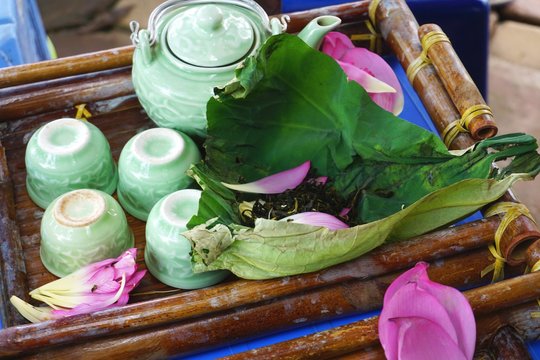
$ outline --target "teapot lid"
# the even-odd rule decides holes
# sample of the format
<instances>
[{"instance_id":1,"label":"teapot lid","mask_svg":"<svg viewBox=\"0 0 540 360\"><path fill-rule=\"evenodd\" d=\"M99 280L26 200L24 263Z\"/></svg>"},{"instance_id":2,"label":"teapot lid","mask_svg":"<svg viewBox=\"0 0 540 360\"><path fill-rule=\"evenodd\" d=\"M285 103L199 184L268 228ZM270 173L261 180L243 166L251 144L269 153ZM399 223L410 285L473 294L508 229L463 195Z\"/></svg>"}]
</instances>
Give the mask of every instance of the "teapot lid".
<instances>
[{"instance_id":1,"label":"teapot lid","mask_svg":"<svg viewBox=\"0 0 540 360\"><path fill-rule=\"evenodd\" d=\"M200 6L190 7L173 18L168 27L166 35L167 46L174 55L181 60L192 65L202 67L220 67L236 63L249 54L255 43L255 36L253 26L243 13L231 7L219 6L212 4L207 4Z\"/></svg>"}]
</instances>

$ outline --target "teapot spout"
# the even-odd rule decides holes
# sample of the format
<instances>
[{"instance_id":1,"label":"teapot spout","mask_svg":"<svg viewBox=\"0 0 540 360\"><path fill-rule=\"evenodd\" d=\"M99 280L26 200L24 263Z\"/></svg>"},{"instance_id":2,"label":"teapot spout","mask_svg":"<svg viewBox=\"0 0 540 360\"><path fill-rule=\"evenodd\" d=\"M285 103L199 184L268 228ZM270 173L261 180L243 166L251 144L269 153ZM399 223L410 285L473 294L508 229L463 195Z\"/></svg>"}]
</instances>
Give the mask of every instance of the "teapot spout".
<instances>
[{"instance_id":1,"label":"teapot spout","mask_svg":"<svg viewBox=\"0 0 540 360\"><path fill-rule=\"evenodd\" d=\"M308 23L308 24L298 35L302 40L315 49L318 49L323 39L326 34L334 29L341 24L341 19L335 16L327 15L323 16L319 16Z\"/></svg>"}]
</instances>

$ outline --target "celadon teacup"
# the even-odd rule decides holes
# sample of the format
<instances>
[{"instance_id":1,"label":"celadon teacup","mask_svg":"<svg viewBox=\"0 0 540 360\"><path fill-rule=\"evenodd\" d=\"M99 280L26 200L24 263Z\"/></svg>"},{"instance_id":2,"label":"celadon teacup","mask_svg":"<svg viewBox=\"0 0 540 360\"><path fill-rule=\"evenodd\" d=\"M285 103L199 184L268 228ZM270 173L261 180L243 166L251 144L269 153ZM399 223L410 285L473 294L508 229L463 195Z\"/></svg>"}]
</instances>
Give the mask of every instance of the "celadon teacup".
<instances>
[{"instance_id":1,"label":"celadon teacup","mask_svg":"<svg viewBox=\"0 0 540 360\"><path fill-rule=\"evenodd\" d=\"M151 210L146 226L145 262L148 269L158 280L170 286L183 289L195 289L210 286L219 282L228 276L229 272L224 270L206 272L194 274L191 267L191 246L189 242L181 233L187 230L186 226L191 217L197 213L201 190L185 189L173 193L162 198Z\"/></svg>"},{"instance_id":2,"label":"celadon teacup","mask_svg":"<svg viewBox=\"0 0 540 360\"><path fill-rule=\"evenodd\" d=\"M94 125L84 121L68 118L63 118L45 124L34 133L27 146L25 160L27 174L26 181L27 191L32 201L42 208L46 208L55 198L71 190L88 188L97 189L112 195L116 188L118 177L116 166L113 160L108 142L102 132Z\"/></svg>"},{"instance_id":3,"label":"celadon teacup","mask_svg":"<svg viewBox=\"0 0 540 360\"><path fill-rule=\"evenodd\" d=\"M40 256L45 267L56 276L63 277L91 263L118 256L124 251L134 246L134 238L124 213L117 201L109 195L102 191L90 189L79 189L67 193L54 200L47 208L44 213L41 224L41 239Z\"/></svg>"},{"instance_id":4,"label":"celadon teacup","mask_svg":"<svg viewBox=\"0 0 540 360\"><path fill-rule=\"evenodd\" d=\"M119 161L118 199L126 211L138 219L145 221L151 209L162 197L178 190L186 188L192 184L193 180L185 174L191 165L200 161L201 157L200 152L196 145L187 135L175 130L164 128L154 128L142 132L130 139L122 150Z\"/></svg>"}]
</instances>

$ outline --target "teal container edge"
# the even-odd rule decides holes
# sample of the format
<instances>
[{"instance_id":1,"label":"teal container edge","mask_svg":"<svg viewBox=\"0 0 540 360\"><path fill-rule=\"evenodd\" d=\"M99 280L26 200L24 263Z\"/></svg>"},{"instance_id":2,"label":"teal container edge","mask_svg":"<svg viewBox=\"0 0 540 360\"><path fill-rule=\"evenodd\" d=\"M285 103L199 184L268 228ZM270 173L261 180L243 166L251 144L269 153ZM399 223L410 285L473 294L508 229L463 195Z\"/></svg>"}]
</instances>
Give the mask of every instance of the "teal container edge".
<instances>
[{"instance_id":1,"label":"teal container edge","mask_svg":"<svg viewBox=\"0 0 540 360\"><path fill-rule=\"evenodd\" d=\"M191 266L191 244L181 233L187 230L187 223L192 216L197 213L201 190L185 189L173 193L162 198L151 210L146 227L146 242L144 258L147 267L151 274L166 285L182 289L197 289L213 285L225 279L231 273L223 270L193 274Z\"/></svg>"}]
</instances>

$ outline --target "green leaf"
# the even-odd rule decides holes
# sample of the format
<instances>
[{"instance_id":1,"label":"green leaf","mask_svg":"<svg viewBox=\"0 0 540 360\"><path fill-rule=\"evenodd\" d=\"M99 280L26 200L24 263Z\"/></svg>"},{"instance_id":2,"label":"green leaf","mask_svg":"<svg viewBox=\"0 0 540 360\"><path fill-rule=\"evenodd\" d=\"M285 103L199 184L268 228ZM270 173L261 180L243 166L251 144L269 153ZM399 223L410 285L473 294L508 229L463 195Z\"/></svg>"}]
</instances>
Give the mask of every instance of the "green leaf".
<instances>
[{"instance_id":1,"label":"green leaf","mask_svg":"<svg viewBox=\"0 0 540 360\"><path fill-rule=\"evenodd\" d=\"M207 154L207 165L224 181L230 183L249 182L299 165L309 159L318 174L329 176L335 189L346 198L356 197L358 201L354 214L357 223L366 223L383 218L398 211L431 192L467 178L487 178L507 174L504 170L499 175L492 170L492 161L517 156L510 172L529 172L540 160L535 151L537 144L533 137L522 134L514 134L487 140L461 156L450 154L440 139L424 129L398 118L376 105L362 87L355 82L349 82L339 65L330 57L311 48L295 36L284 34L269 38L256 57L249 58L243 68L237 70L237 79L222 90L217 90L218 98L211 99L207 105L208 137L205 143ZM527 157L527 162L518 159Z\"/></svg>"},{"instance_id":2,"label":"green leaf","mask_svg":"<svg viewBox=\"0 0 540 360\"><path fill-rule=\"evenodd\" d=\"M207 250L211 248L212 253L199 254L193 267L196 272L223 269L230 270L241 278L252 279L263 279L312 272L353 259L371 250L387 241L395 241L419 235L447 224L461 218L498 199L517 179L530 178L528 174L511 175L503 180L468 179L462 181L428 195L407 208L381 220L347 229L332 231L326 228L287 222L259 219L254 229L245 228L231 232L228 228L222 225L208 229L204 224L182 234L191 241L196 252L201 247ZM208 245L208 239L227 239L228 247ZM203 246L197 245L202 238L205 242Z\"/></svg>"}]
</instances>

